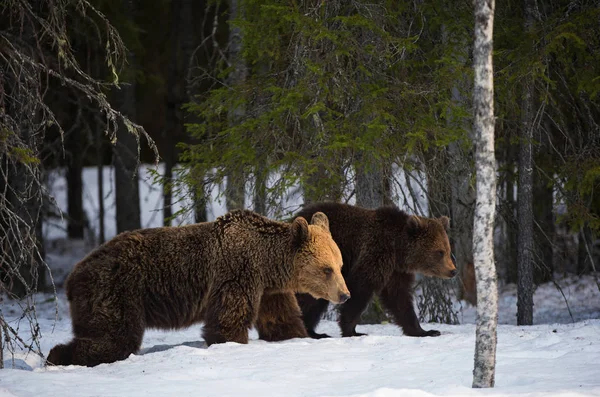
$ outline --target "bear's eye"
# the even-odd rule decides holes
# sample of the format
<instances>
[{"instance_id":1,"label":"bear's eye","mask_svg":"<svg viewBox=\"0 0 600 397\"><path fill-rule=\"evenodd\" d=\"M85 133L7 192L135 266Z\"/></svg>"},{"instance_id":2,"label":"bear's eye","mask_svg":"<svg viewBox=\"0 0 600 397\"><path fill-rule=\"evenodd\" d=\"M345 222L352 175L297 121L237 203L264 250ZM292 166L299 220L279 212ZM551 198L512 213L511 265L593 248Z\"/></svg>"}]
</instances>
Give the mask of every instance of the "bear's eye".
<instances>
[{"instance_id":1,"label":"bear's eye","mask_svg":"<svg viewBox=\"0 0 600 397\"><path fill-rule=\"evenodd\" d=\"M333 269L329 267L323 269L324 274L328 276L332 274L333 273Z\"/></svg>"},{"instance_id":2,"label":"bear's eye","mask_svg":"<svg viewBox=\"0 0 600 397\"><path fill-rule=\"evenodd\" d=\"M441 260L445 255L445 252L441 250L439 251L437 251L436 254Z\"/></svg>"}]
</instances>

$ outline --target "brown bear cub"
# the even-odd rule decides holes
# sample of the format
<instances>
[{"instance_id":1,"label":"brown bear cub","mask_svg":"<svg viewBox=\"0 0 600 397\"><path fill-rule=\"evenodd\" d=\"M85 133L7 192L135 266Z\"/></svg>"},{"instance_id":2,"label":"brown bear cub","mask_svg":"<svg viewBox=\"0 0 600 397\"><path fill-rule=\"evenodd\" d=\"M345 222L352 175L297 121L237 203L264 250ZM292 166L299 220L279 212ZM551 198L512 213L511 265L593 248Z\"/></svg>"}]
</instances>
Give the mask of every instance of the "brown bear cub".
<instances>
[{"instance_id":1,"label":"brown bear cub","mask_svg":"<svg viewBox=\"0 0 600 397\"><path fill-rule=\"evenodd\" d=\"M231 212L214 221L179 227L165 227L145 229L122 233L93 251L74 267L66 282L66 291L70 306L74 338L69 344L55 346L49 353L48 362L57 365L70 364L92 366L124 359L140 349L145 328L178 329L204 321L203 336L208 345L230 341L248 343L248 329L255 325L262 339L273 341L307 336L293 292L299 292L340 303L350 298L341 273L342 256L330 233L327 217L321 213L311 214L311 225L301 216L292 223L275 222L245 209Z\"/></svg>"},{"instance_id":2,"label":"brown bear cub","mask_svg":"<svg viewBox=\"0 0 600 397\"><path fill-rule=\"evenodd\" d=\"M407 336L439 336L439 332L435 330L426 331L422 329L413 307L413 287L416 273L443 278L452 278L458 273L451 257L451 250L447 233L449 226L449 220L446 216L436 219L409 215L395 207L383 207L375 210L371 210L345 204L326 202L306 206L296 216L309 217L318 211L326 214L330 222L332 235L342 254L344 265L342 272L352 297L340 307L339 323L343 337L365 335L356 332L355 327L361 316L374 294L378 295L383 305L392 315L396 324L401 327ZM309 335L314 338L329 337L325 334L316 334L315 329L328 305L327 301L314 298L304 294L298 294L297 298L303 314L303 319Z\"/></svg>"}]
</instances>

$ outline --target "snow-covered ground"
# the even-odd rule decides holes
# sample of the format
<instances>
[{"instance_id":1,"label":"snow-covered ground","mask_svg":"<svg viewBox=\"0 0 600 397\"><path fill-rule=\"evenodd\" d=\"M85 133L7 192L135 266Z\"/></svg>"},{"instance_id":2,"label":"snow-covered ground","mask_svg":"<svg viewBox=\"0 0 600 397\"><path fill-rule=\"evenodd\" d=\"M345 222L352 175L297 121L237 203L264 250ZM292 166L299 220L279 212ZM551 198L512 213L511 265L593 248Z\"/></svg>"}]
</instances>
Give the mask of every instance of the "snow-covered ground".
<instances>
[{"instance_id":1,"label":"snow-covered ground","mask_svg":"<svg viewBox=\"0 0 600 397\"><path fill-rule=\"evenodd\" d=\"M150 395L253 396L470 396L474 395L511 396L600 396L600 292L591 275L577 280L572 277L559 281L567 298L576 322L572 322L561 294L552 284L542 285L535 293L536 325L528 327L515 326L516 300L513 288L505 288L501 294L496 386L493 390L471 389L475 334L475 307L463 306L461 318L465 325L422 324L425 329L439 329L443 335L436 338L415 338L403 336L399 328L393 325L358 325L358 331L369 333L366 337L340 339L336 322L323 321L318 329L336 337L322 340L298 339L270 344L259 340L253 329L249 345L230 343L206 348L200 336L201 324L179 331L147 331L141 352L123 361L89 368L75 366L44 368L40 358L32 354L17 353L13 359L5 352L6 369L0 371L0 396L146 396ZM38 294L38 315L42 333L41 345L44 355L56 344L70 340L70 320L65 295L60 291L57 306L48 294ZM0 308L8 318L19 314L14 305L6 300Z\"/></svg>"},{"instance_id":2,"label":"snow-covered ground","mask_svg":"<svg viewBox=\"0 0 600 397\"><path fill-rule=\"evenodd\" d=\"M391 324L358 326L358 331L370 334L359 338L340 338L336 322L324 320L317 331L330 333L335 338L318 340L302 339L271 343L258 340L253 329L249 345L230 343L206 348L200 336L201 324L179 331L148 330L141 351L120 362L89 368L75 366L44 368L42 359L33 354L4 352L5 370L0 370L0 396L183 396L374 396L600 396L600 291L592 276L578 277L568 276L538 287L534 296L534 326L526 327L516 326L516 290L513 285L501 286L499 304L499 335L495 389L471 389L475 336L475 308L465 303L454 302L462 325L422 324L425 329L439 329L443 335L436 338L414 338L403 336L399 328ZM71 337L71 325L64 291L60 290L56 302L51 294L36 294L42 353L46 355L55 344L67 342ZM47 258L59 286L75 263L94 247L89 242L65 240L65 221L57 220L44 225L49 244ZM140 171L140 195L143 227L160 226L162 199L159 190L151 185L147 166ZM98 204L95 169L85 169L84 174L84 205L93 230L97 232L97 212ZM113 181L110 168L106 168L104 181L107 239L115 234ZM55 174L50 187L61 209L66 207L66 194L63 177ZM0 299L0 309L7 319L18 318L21 312L14 302ZM213 200L209 213L211 220L225 211L220 202ZM30 334L27 324L21 323L20 328L24 339ZM180 218L174 224L187 223L190 219Z\"/></svg>"}]
</instances>

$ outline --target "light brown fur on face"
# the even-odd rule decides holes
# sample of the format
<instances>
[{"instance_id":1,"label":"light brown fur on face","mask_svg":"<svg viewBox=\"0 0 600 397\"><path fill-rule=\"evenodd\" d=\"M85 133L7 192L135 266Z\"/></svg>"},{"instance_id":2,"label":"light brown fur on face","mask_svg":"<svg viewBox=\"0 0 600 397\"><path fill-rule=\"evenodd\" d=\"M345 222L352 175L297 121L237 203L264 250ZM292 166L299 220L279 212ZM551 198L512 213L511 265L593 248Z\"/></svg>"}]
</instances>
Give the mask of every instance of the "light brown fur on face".
<instances>
[{"instance_id":1,"label":"light brown fur on face","mask_svg":"<svg viewBox=\"0 0 600 397\"><path fill-rule=\"evenodd\" d=\"M313 216L308 227L310 242L305 249L301 250L296 254L295 263L299 271L298 278L298 292L308 293L314 297L328 300L335 303L342 303L351 297L341 272L343 263L341 253L337 245L333 240L330 233L328 219L323 213L317 212Z\"/></svg>"}]
</instances>

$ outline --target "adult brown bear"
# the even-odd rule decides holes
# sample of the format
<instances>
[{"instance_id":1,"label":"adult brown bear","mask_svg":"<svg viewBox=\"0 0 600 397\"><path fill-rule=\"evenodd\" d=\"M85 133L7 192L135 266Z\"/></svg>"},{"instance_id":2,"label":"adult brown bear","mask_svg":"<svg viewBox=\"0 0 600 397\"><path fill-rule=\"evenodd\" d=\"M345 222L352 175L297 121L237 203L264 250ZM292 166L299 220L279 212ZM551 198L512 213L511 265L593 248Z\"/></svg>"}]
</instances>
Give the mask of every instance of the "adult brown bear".
<instances>
[{"instance_id":1,"label":"adult brown bear","mask_svg":"<svg viewBox=\"0 0 600 397\"><path fill-rule=\"evenodd\" d=\"M356 332L355 328L358 320L375 293L379 296L382 304L393 316L394 320L408 336L439 336L439 332L435 330L426 331L422 329L413 307L413 290L415 273L444 278L454 277L457 271L453 261L447 233L449 226L449 220L446 216L436 219L409 215L395 207L382 207L375 210L371 210L339 203L323 202L306 206L296 215L300 217L308 217L317 212L324 212L329 219L332 236L341 251L344 264L342 272L352 298L341 306L339 323L343 337L365 335ZM315 333L315 329L328 305L327 300L317 299L305 294L298 294L297 298L303 314L303 320L309 335L314 338L328 337L328 335Z\"/></svg>"},{"instance_id":2,"label":"adult brown bear","mask_svg":"<svg viewBox=\"0 0 600 397\"><path fill-rule=\"evenodd\" d=\"M163 227L122 233L98 248L76 265L66 281L66 290L71 312L74 338L69 344L55 346L49 353L48 362L57 365L71 364L92 366L124 359L140 348L144 332L148 328L177 329L204 321L203 336L208 345L229 341L248 343L248 329L255 324L262 339L277 340L307 336L296 301L288 298L296 291L342 303L350 297L341 273L342 257L330 234L327 217L321 213L311 214L311 226L300 216L292 224L273 221L250 211L231 211L215 221L180 227Z\"/></svg>"}]
</instances>

